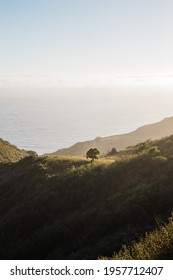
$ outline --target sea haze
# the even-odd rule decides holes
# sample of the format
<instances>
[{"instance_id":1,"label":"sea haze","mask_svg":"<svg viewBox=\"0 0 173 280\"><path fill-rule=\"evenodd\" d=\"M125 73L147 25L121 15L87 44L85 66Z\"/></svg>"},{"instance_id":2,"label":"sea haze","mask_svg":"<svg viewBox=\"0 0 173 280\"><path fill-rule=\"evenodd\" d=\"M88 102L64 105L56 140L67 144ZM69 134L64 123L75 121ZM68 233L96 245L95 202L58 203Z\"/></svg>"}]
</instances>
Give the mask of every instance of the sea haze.
<instances>
[{"instance_id":1,"label":"sea haze","mask_svg":"<svg viewBox=\"0 0 173 280\"><path fill-rule=\"evenodd\" d=\"M28 150L35 150L38 154L42 154L55 151L61 148L68 147L77 142L93 139L99 136L107 136L125 133L133 130L143 125L159 121L162 119L173 115L173 99L171 95L173 89L163 86L133 86L129 87L84 87L60 89L47 88L43 90L36 88L18 90L8 89L1 89L0 98L0 137L11 142L20 148Z\"/></svg>"}]
</instances>

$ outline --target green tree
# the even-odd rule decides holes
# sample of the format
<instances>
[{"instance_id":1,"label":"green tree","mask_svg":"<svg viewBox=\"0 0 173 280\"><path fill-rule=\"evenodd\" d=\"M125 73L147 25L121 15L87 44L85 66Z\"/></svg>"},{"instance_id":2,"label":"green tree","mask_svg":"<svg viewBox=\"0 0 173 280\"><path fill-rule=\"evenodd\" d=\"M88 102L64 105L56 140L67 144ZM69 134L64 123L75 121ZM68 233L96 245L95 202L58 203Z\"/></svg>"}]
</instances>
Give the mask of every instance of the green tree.
<instances>
[{"instance_id":1,"label":"green tree","mask_svg":"<svg viewBox=\"0 0 173 280\"><path fill-rule=\"evenodd\" d=\"M91 158L91 162L97 159L98 159L98 155L100 154L99 150L96 148L91 148L87 151L86 156L86 158Z\"/></svg>"}]
</instances>

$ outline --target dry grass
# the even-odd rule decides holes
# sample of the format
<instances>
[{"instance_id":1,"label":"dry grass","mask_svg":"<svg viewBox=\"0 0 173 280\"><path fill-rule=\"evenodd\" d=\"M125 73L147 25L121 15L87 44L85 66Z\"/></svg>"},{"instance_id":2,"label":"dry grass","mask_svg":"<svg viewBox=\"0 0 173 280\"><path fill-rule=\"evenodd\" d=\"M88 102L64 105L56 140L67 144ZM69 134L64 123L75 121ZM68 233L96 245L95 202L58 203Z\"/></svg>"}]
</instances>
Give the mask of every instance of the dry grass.
<instances>
[{"instance_id":1,"label":"dry grass","mask_svg":"<svg viewBox=\"0 0 173 280\"><path fill-rule=\"evenodd\" d=\"M144 238L143 238L138 242L134 242L129 246L124 245L121 250L117 253L114 253L112 257L111 258L103 257L100 259L121 260L141 260L168 259L172 259L173 257L173 216L170 217L168 223L163 225L159 225L159 228L154 231L150 233L146 233Z\"/></svg>"}]
</instances>

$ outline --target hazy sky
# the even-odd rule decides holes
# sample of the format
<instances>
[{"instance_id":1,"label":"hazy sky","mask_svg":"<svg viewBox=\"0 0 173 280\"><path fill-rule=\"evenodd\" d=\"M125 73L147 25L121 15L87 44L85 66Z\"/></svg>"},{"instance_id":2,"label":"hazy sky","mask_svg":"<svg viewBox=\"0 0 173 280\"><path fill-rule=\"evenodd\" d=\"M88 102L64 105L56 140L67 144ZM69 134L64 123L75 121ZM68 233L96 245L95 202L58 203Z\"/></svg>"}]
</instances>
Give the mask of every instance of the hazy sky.
<instances>
[{"instance_id":1,"label":"hazy sky","mask_svg":"<svg viewBox=\"0 0 173 280\"><path fill-rule=\"evenodd\" d=\"M173 38L172 34L173 26L173 0L0 0L0 76L17 75L57 75L70 76L81 75L106 77L119 74L123 75L146 74L173 74Z\"/></svg>"}]
</instances>

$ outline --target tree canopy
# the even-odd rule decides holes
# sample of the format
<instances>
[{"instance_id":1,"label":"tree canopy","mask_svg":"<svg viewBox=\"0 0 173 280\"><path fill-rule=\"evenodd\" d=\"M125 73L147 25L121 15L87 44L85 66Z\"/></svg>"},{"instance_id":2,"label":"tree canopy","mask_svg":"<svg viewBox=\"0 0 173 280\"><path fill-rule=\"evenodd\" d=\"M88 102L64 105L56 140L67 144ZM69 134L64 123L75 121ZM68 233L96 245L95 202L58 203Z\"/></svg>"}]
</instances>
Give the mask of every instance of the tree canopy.
<instances>
[{"instance_id":1,"label":"tree canopy","mask_svg":"<svg viewBox=\"0 0 173 280\"><path fill-rule=\"evenodd\" d=\"M96 148L91 148L87 151L86 156L86 158L91 158L91 161L95 161L93 160L98 159L98 155L100 154L99 150Z\"/></svg>"}]
</instances>

